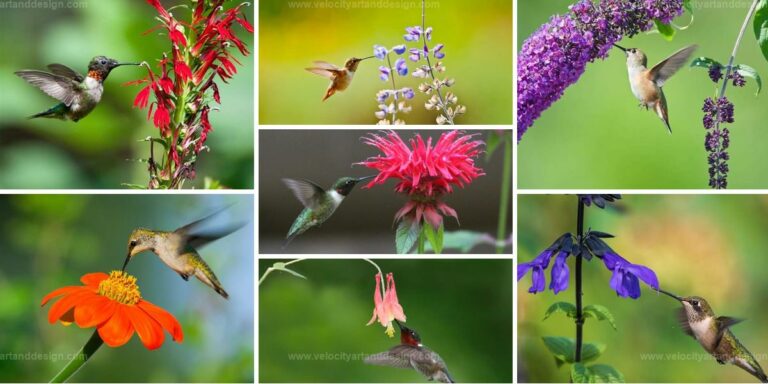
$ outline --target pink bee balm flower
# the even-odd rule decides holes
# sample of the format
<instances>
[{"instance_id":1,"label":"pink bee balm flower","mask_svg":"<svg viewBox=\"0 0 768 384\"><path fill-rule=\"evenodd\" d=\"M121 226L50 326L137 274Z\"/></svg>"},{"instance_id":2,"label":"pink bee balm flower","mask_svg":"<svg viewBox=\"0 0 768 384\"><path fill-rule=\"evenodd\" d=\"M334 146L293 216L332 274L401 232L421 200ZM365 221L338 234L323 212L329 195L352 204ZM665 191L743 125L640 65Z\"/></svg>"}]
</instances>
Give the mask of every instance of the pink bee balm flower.
<instances>
[{"instance_id":1,"label":"pink bee balm flower","mask_svg":"<svg viewBox=\"0 0 768 384\"><path fill-rule=\"evenodd\" d=\"M481 152L482 140L473 140L473 135L466 135L456 129L442 134L436 144L432 145L432 138L427 138L426 143L420 135L416 135L406 144L393 130L383 132L382 136L373 134L363 139L366 144L376 147L384 154L369 158L361 164L380 172L365 188L369 188L377 184L382 184L391 178L401 180L394 189L398 192L408 194L411 199L395 214L395 220L399 221L406 217L414 219L418 224L423 219L435 228L442 226L442 214L458 219L456 211L439 200L443 195L452 192L454 186L464 187L478 177L484 175L483 170L475 166L474 160Z\"/></svg>"},{"instance_id":2,"label":"pink bee balm flower","mask_svg":"<svg viewBox=\"0 0 768 384\"><path fill-rule=\"evenodd\" d=\"M375 307L373 311L373 316L366 325L370 325L377 321L386 328L385 333L390 337L394 337L395 331L392 322L395 320L405 322L406 318L402 307L399 303L397 296L393 274L389 272L386 276L386 289L384 294L381 293L381 274L376 273L375 277L376 287L375 286L374 301Z\"/></svg>"}]
</instances>

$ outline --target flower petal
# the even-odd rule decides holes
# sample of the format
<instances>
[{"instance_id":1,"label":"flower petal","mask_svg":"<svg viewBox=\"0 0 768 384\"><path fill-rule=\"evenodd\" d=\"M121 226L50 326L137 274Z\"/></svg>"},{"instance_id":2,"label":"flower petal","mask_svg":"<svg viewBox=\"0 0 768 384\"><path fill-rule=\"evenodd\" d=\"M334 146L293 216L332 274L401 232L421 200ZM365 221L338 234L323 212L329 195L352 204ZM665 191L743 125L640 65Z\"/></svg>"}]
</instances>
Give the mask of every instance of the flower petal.
<instances>
[{"instance_id":1,"label":"flower petal","mask_svg":"<svg viewBox=\"0 0 768 384\"><path fill-rule=\"evenodd\" d=\"M164 334L160 324L141 309L135 306L124 306L123 309L127 315L133 327L144 345L147 349L152 350L159 348L163 344L164 338Z\"/></svg>"},{"instance_id":2,"label":"flower petal","mask_svg":"<svg viewBox=\"0 0 768 384\"><path fill-rule=\"evenodd\" d=\"M104 342L111 347L118 347L123 345L129 341L134 332L134 329L128 317L125 312L125 305L118 305L115 309L114 313L108 321L98 327L98 333Z\"/></svg>"},{"instance_id":3,"label":"flower petal","mask_svg":"<svg viewBox=\"0 0 768 384\"><path fill-rule=\"evenodd\" d=\"M372 317L366 325L370 325L374 323L378 316L378 312L381 308L383 299L381 293L381 281L380 274L377 273L375 276L375 284L374 301L375 307L374 305L373 313Z\"/></svg>"},{"instance_id":4,"label":"flower petal","mask_svg":"<svg viewBox=\"0 0 768 384\"><path fill-rule=\"evenodd\" d=\"M517 279L518 281L524 277L527 272L533 267L532 263L528 262L529 263L524 263L518 264L517 273Z\"/></svg>"},{"instance_id":5,"label":"flower petal","mask_svg":"<svg viewBox=\"0 0 768 384\"><path fill-rule=\"evenodd\" d=\"M71 293L79 290L83 287L77 286L65 286L67 287L62 287L55 290L50 293L43 298L41 302L41 306L43 306L51 299L55 297Z\"/></svg>"},{"instance_id":6,"label":"flower petal","mask_svg":"<svg viewBox=\"0 0 768 384\"><path fill-rule=\"evenodd\" d=\"M533 281L532 285L529 289L529 293L535 293L544 291L546 283L545 278L544 272L542 268L537 266L533 269L532 276Z\"/></svg>"},{"instance_id":7,"label":"flower petal","mask_svg":"<svg viewBox=\"0 0 768 384\"><path fill-rule=\"evenodd\" d=\"M644 282L656 290L660 289L659 288L659 282L657 277L654 271L649 268L642 265L632 264L628 266L627 265L626 270L636 276Z\"/></svg>"},{"instance_id":8,"label":"flower petal","mask_svg":"<svg viewBox=\"0 0 768 384\"><path fill-rule=\"evenodd\" d=\"M80 303L85 298L95 294L81 287L77 287L80 289L65 296L55 303L49 310L48 319L49 323L53 324L58 320L67 312L76 305Z\"/></svg>"},{"instance_id":9,"label":"flower petal","mask_svg":"<svg viewBox=\"0 0 768 384\"><path fill-rule=\"evenodd\" d=\"M173 340L180 344L183 340L183 332L181 327L177 320L173 315L161 308L145 300L140 300L136 305L143 310L154 319L166 330L172 335Z\"/></svg>"},{"instance_id":10,"label":"flower petal","mask_svg":"<svg viewBox=\"0 0 768 384\"><path fill-rule=\"evenodd\" d=\"M77 325L82 328L87 328L99 325L108 320L114 313L116 308L119 304L101 295L93 295L95 296L86 298L75 308L74 319Z\"/></svg>"},{"instance_id":11,"label":"flower petal","mask_svg":"<svg viewBox=\"0 0 768 384\"><path fill-rule=\"evenodd\" d=\"M82 276L80 280L83 284L94 288L98 288L100 282L108 278L109 276L108 274L101 272L91 273Z\"/></svg>"}]
</instances>

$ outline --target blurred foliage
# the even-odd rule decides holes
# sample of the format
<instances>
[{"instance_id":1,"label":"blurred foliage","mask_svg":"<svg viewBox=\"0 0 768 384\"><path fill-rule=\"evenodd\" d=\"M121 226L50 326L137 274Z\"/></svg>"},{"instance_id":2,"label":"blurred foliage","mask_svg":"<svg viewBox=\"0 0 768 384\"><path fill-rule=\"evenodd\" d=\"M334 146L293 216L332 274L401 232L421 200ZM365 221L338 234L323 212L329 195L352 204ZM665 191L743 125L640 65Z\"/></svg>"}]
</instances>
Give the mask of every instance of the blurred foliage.
<instances>
[{"instance_id":1,"label":"blurred foliage","mask_svg":"<svg viewBox=\"0 0 768 384\"><path fill-rule=\"evenodd\" d=\"M149 144L138 141L157 132L151 121L146 121L146 112L132 108L133 100L141 87L121 85L146 76L146 69L137 67L120 67L114 70L106 81L103 100L92 113L77 123L46 119L25 120L28 116L48 108L58 102L13 74L18 69L44 69L49 63L63 63L82 73L93 56L104 55L123 61L146 61L154 65L169 48L167 36L158 36L158 31L146 32L157 25L155 9L142 0L65 0L57 10L34 8L3 9L0 13L0 50L13 53L0 56L0 81L5 89L0 95L0 188L121 188L121 183L146 185L148 181L147 164L135 161L149 156ZM197 165L198 178L186 186L203 188L206 175L231 188L253 188L253 84L254 64L253 55L241 58L238 52L235 57L244 64L229 84L220 83L222 105L220 111L211 113L212 132L207 142L212 152L203 154ZM253 48L254 36L236 29L248 46ZM163 4L168 7L189 2L180 0L162 0ZM176 7L174 13L190 12L184 7ZM245 7L244 12L251 13L254 7Z\"/></svg>"},{"instance_id":2,"label":"blurred foliage","mask_svg":"<svg viewBox=\"0 0 768 384\"><path fill-rule=\"evenodd\" d=\"M704 98L715 96L715 87L703 69L683 67L664 87L673 134L668 134L662 121L653 113L640 108L629 87L625 55L616 48L606 60L589 64L580 80L566 90L564 96L543 114L525 134L519 146L519 186L525 188L708 188L707 154L704 148L705 129L702 124ZM672 42L665 40L657 33L642 34L619 42L622 46L640 48L647 54L650 67L690 43L700 45L693 57L704 56L726 63L752 1L718 1L693 1L695 20L689 28L677 32ZM733 188L765 188L768 165L761 150L751 146L768 141L768 131L763 129L767 116L765 91L756 97L757 86L751 78L745 88L728 87L727 96L735 105L735 124L727 126L731 130L729 186ZM573 0L520 0L518 7L519 14L518 46L552 15L565 13ZM736 64L748 64L765 76L768 72L768 65L763 57L750 28L745 35L736 58ZM692 17L687 13L674 21L679 25L687 25Z\"/></svg>"},{"instance_id":3,"label":"blurred foliage","mask_svg":"<svg viewBox=\"0 0 768 384\"><path fill-rule=\"evenodd\" d=\"M377 120L374 115L377 110L376 91L392 87L378 78L378 67L383 63L376 58L361 62L351 87L322 102L329 80L303 70L317 60L327 61L342 66L349 57L364 57L372 55L375 43L390 48L404 43L405 27L421 25L421 0L349 0L337 1L315 0L261 0L259 4L260 33L259 100L259 121L263 124L375 124ZM467 114L457 119L457 124L512 124L512 2L507 0L464 1L459 0L426 0L426 26L433 26L432 44L444 43L446 76L457 80L451 90L459 97L459 103L467 106ZM414 110L403 118L408 124L434 124L437 113L423 109L424 96L417 93L417 97L410 104ZM398 88L408 86L416 90L419 82L409 74L405 77L396 77ZM413 62L407 61L411 73L414 68Z\"/></svg>"},{"instance_id":4,"label":"blurred foliage","mask_svg":"<svg viewBox=\"0 0 768 384\"><path fill-rule=\"evenodd\" d=\"M289 267L307 277L307 281L279 271L269 275L259 287L259 382L427 382L416 370L366 365L361 361L366 355L383 351L399 343L399 334L392 339L387 337L382 326L377 323L365 327L372 313L376 268L361 259L327 260L304 260ZM407 317L407 325L419 333L425 346L437 352L444 359L451 374L458 382L511 382L512 340L512 313L511 304L512 260L407 260L375 259L384 273L394 272L399 301ZM262 260L258 261L260 275L277 260Z\"/></svg>"},{"instance_id":5,"label":"blurred foliage","mask_svg":"<svg viewBox=\"0 0 768 384\"><path fill-rule=\"evenodd\" d=\"M616 235L607 242L616 251L631 262L648 266L656 272L661 288L682 296L698 295L707 299L717 315L745 318L745 322L733 327L732 331L753 354L764 368L768 367L768 332L765 326L768 313L761 305L768 300L768 281L764 277L768 262L764 256L768 247L768 197L743 195L661 196L625 195L612 209L586 208L585 226ZM616 330L607 322L588 319L584 328L585 342L601 342L608 346L598 362L611 365L623 374L628 382L753 382L754 378L735 366L719 364L708 356L696 341L681 331L675 312L681 305L667 296L655 293L642 284L642 296L636 300L619 298L609 285L611 274L598 258L584 264L584 305L596 304L606 306L614 316ZM574 279L572 269L570 288L556 296L549 290L537 295L527 293L531 283L530 274L518 282L518 379L522 382L563 382L569 379L567 366L559 370L542 340L543 336L575 337L574 320L558 314L542 321L548 307L558 301L574 302ZM576 196L528 196L518 198L519 228L518 248L521 262L530 261L562 233L575 231Z\"/></svg>"},{"instance_id":6,"label":"blurred foliage","mask_svg":"<svg viewBox=\"0 0 768 384\"><path fill-rule=\"evenodd\" d=\"M171 230L205 216L229 204L236 205L211 219L214 226L249 221L253 206L252 197L243 195L170 196L106 195L16 195L0 197L0 211L4 213L0 223L0 361L0 382L46 382L65 365L69 355L78 351L91 335L93 330L47 323L47 314L52 303L41 309L40 301L44 295L62 286L79 285L80 276L93 272L107 272L121 267L125 256L128 235L136 227ZM148 382L253 382L253 374L253 225L249 225L201 249L200 253L215 272L230 295L229 302L223 299L207 286L193 278L186 283L151 253L139 254L128 266L128 272L137 277L143 298L172 312L181 323L184 333L183 343L177 345L167 334L162 348L154 351L147 351L136 336L124 346L117 348L103 346L72 379L79 382Z\"/></svg>"}]
</instances>

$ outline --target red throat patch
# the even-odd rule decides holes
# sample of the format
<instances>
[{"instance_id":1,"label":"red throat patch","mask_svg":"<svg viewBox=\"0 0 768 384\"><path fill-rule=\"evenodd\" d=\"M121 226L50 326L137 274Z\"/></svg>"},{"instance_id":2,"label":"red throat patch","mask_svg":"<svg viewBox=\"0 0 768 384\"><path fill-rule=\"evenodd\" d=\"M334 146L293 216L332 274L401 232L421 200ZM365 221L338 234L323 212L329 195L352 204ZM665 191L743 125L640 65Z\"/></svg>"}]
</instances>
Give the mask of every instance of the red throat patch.
<instances>
[{"instance_id":1,"label":"red throat patch","mask_svg":"<svg viewBox=\"0 0 768 384\"><path fill-rule=\"evenodd\" d=\"M100 72L98 71L92 70L88 72L87 76L92 78L100 82L102 81L102 77Z\"/></svg>"}]
</instances>

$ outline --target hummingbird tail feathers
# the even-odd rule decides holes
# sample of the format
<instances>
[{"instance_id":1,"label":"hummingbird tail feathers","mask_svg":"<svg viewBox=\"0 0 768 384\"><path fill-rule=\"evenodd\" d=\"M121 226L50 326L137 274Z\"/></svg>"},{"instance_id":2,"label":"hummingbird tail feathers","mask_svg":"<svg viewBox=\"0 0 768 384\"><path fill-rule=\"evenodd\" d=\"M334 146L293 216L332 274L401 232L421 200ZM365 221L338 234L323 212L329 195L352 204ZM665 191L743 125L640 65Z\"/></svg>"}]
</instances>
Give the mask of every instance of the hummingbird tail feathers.
<instances>
[{"instance_id":1,"label":"hummingbird tail feathers","mask_svg":"<svg viewBox=\"0 0 768 384\"><path fill-rule=\"evenodd\" d=\"M654 107L654 111L664 123L671 135L672 131L669 121L668 111L666 99L662 91L660 100L655 103Z\"/></svg>"},{"instance_id":2,"label":"hummingbird tail feathers","mask_svg":"<svg viewBox=\"0 0 768 384\"><path fill-rule=\"evenodd\" d=\"M322 101L325 101L333 95L335 94L336 90L333 86L332 86L327 89L326 93L323 98Z\"/></svg>"},{"instance_id":3,"label":"hummingbird tail feathers","mask_svg":"<svg viewBox=\"0 0 768 384\"><path fill-rule=\"evenodd\" d=\"M64 103L60 103L45 111L29 116L28 119L41 118L41 117L46 118L55 118L65 120L64 114L66 111L66 106Z\"/></svg>"}]
</instances>

